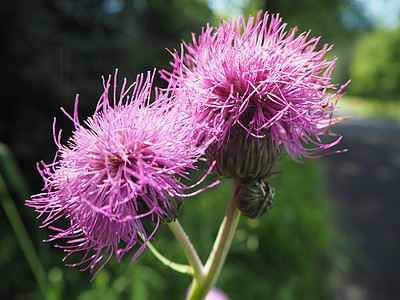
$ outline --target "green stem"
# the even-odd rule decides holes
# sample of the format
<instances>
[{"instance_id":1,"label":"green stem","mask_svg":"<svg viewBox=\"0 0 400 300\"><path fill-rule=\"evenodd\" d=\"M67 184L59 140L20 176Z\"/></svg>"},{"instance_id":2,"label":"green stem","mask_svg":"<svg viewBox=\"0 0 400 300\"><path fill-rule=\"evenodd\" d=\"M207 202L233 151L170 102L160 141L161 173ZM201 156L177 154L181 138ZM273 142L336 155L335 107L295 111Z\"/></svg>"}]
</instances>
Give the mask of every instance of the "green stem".
<instances>
[{"instance_id":1,"label":"green stem","mask_svg":"<svg viewBox=\"0 0 400 300\"><path fill-rule=\"evenodd\" d=\"M189 262L193 269L193 278L197 280L201 280L203 276L203 265L197 253L189 239L189 238L181 226L177 219L175 221L168 223L169 227L175 236L178 242L182 248Z\"/></svg>"},{"instance_id":2,"label":"green stem","mask_svg":"<svg viewBox=\"0 0 400 300\"><path fill-rule=\"evenodd\" d=\"M163 255L148 241L146 245L156 258L158 259L167 266L176 271L182 273L188 274L193 276L194 274L193 267L188 265L181 264L174 262L167 258ZM140 234L139 234L143 240L144 240L144 237Z\"/></svg>"},{"instance_id":3,"label":"green stem","mask_svg":"<svg viewBox=\"0 0 400 300\"><path fill-rule=\"evenodd\" d=\"M237 208L234 199L235 192L238 183L235 179L233 182L231 195L225 215L220 227L219 231L212 250L203 270L204 277L200 278L194 278L192 282L191 288L186 299L189 300L199 300L204 299L208 292L214 285L220 273L231 245L234 234L236 230L236 227L240 217L240 212Z\"/></svg>"}]
</instances>

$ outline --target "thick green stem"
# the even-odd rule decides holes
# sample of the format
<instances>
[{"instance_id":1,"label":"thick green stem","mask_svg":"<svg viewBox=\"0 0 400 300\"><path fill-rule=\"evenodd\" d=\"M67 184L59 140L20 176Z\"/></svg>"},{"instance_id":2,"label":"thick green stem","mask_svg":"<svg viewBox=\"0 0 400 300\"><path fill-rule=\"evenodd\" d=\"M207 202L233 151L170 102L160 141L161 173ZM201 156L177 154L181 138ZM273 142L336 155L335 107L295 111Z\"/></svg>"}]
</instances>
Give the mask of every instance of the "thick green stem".
<instances>
[{"instance_id":1,"label":"thick green stem","mask_svg":"<svg viewBox=\"0 0 400 300\"><path fill-rule=\"evenodd\" d=\"M179 220L175 220L175 221L168 223L169 227L174 234L178 242L182 248L187 258L189 263L193 269L193 278L200 281L203 276L203 265L197 253L185 232L178 221Z\"/></svg>"},{"instance_id":2,"label":"thick green stem","mask_svg":"<svg viewBox=\"0 0 400 300\"><path fill-rule=\"evenodd\" d=\"M237 208L234 199L236 189L238 184L235 179L233 182L231 195L225 215L220 227L219 231L212 250L203 270L203 278L194 278L192 282L191 288L186 299L189 300L200 300L204 299L208 292L214 285L218 277L225 262L226 257L231 245L234 234L236 230L236 227L240 217L240 212Z\"/></svg>"}]
</instances>

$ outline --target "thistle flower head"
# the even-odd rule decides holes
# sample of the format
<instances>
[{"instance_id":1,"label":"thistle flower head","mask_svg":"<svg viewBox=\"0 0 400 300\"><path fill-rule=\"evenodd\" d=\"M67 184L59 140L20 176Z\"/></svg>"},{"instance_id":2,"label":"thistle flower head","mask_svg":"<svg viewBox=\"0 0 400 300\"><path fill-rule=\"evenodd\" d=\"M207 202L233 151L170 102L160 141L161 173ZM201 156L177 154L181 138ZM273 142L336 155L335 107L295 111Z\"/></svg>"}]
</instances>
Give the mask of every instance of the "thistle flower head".
<instances>
[{"instance_id":1,"label":"thistle flower head","mask_svg":"<svg viewBox=\"0 0 400 300\"><path fill-rule=\"evenodd\" d=\"M61 133L54 134L58 150L54 162L50 164L40 163L39 169L45 184L44 190L27 201L27 205L35 208L41 215L47 215L42 226L49 226L57 232L49 240L68 239L67 245L58 245L69 253L84 252L82 260L74 265L85 265L92 270L105 255L109 254L108 260L114 253L118 260L131 248L138 246L134 259L144 250L147 242L152 236L160 223L175 219L182 203L182 189L186 188L178 179L187 175L187 168L195 168L194 164L207 146L206 140L203 144L196 143L200 131L198 123L194 124L179 118L181 114L178 107L173 108L168 100L168 94L157 93L155 102L150 103L149 99L152 88L152 76L138 76L136 82L127 88L125 80L118 97L115 75L113 104L110 103L111 75L106 82L103 77L104 92L98 103L95 113L82 124L78 121L77 100L73 116L68 116L74 123L75 129L66 146L62 145L60 139ZM67 228L61 229L50 225L59 218L66 218L70 221ZM151 221L155 226L149 233L143 224L143 220Z\"/></svg>"},{"instance_id":2,"label":"thistle flower head","mask_svg":"<svg viewBox=\"0 0 400 300\"><path fill-rule=\"evenodd\" d=\"M326 145L322 144L318 136L325 132L332 122L332 115L338 97L344 86L340 87L336 94L327 93L338 86L331 83L331 75L336 60L328 61L323 56L332 48L326 44L317 50L318 38L309 38L310 32L298 34L296 28L286 31L286 26L278 16L259 13L256 19L250 17L247 22L242 16L236 21L222 21L222 26L215 28L207 25L198 38L193 34L192 44L183 43L181 56L175 51L172 72L163 71L163 78L175 84L176 94L179 99L187 99L188 105L200 121L207 120L212 127L219 130L219 146L229 142L231 129L235 126L241 126L249 134L263 139L265 130L269 132L272 142L271 147L283 146L291 157L298 160L330 147L339 141Z\"/></svg>"}]
</instances>

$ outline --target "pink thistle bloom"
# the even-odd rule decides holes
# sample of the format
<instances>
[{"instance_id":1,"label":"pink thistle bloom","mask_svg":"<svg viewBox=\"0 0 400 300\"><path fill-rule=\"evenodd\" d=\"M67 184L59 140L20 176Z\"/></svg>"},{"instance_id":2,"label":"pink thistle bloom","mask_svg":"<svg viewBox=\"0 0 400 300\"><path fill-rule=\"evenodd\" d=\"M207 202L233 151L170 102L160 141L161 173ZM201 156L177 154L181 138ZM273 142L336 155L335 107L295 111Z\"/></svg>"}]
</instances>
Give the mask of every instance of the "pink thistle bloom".
<instances>
[{"instance_id":1,"label":"pink thistle bloom","mask_svg":"<svg viewBox=\"0 0 400 300\"><path fill-rule=\"evenodd\" d=\"M99 271L114 253L118 261L133 247L138 246L132 261L142 253L161 221L172 221L182 202L182 190L186 188L177 178L187 176L187 168L195 168L194 164L203 153L208 145L205 139L200 146L196 145L202 125L186 122L181 116L180 108L170 106L167 93L157 93L155 101L150 104L150 97L152 86L152 77L149 73L146 78L142 75L137 77L137 81L126 89L126 79L118 96L116 88L116 75L114 80L113 105L109 101L111 75L106 82L103 77L104 92L98 103L95 113L82 124L78 121L77 100L73 116L67 115L74 123L75 129L66 147L60 143L61 131L54 136L58 149L53 164L38 163L39 171L43 178L45 185L43 192L32 196L27 205L35 208L40 217L46 215L41 227L48 226L57 232L48 241L67 239L66 245L56 245L68 252L64 259L76 252L83 252L82 261L69 266L84 265L84 270L90 268L92 272L96 264L105 260ZM62 218L69 219L69 226L64 229L53 227L52 223ZM150 220L155 228L148 232L143 225L143 220Z\"/></svg>"},{"instance_id":2,"label":"pink thistle bloom","mask_svg":"<svg viewBox=\"0 0 400 300\"><path fill-rule=\"evenodd\" d=\"M224 292L219 289L215 288L217 287L212 287L208 292L204 299L205 300L229 300L229 298ZM190 285L186 293L186 297L191 287L191 285Z\"/></svg>"},{"instance_id":3,"label":"pink thistle bloom","mask_svg":"<svg viewBox=\"0 0 400 300\"><path fill-rule=\"evenodd\" d=\"M269 138L264 140L277 148L282 144L289 155L296 160L313 155L338 143L340 139L330 144L324 145L319 138L333 122L333 112L340 94L347 83L339 88L335 95L327 92L338 87L331 83L331 76L336 60L328 61L323 57L332 47L325 45L317 51L317 44L320 38L309 38L310 32L302 33L296 36L297 28L286 31L286 26L278 16L264 14L260 11L255 19L251 16L246 23L242 15L237 21L222 21L222 27L216 28L207 25L198 38L193 34L192 44L182 43L182 54L174 53L173 72L162 70L162 77L175 86L175 93L178 100L188 102L183 106L188 106L197 120L206 120L211 127L219 131L218 138L220 147L230 139L231 129L240 126L249 135L262 138L267 134Z\"/></svg>"},{"instance_id":4,"label":"pink thistle bloom","mask_svg":"<svg viewBox=\"0 0 400 300\"><path fill-rule=\"evenodd\" d=\"M228 296L225 293L218 289L214 287L206 294L205 300L229 300Z\"/></svg>"}]
</instances>

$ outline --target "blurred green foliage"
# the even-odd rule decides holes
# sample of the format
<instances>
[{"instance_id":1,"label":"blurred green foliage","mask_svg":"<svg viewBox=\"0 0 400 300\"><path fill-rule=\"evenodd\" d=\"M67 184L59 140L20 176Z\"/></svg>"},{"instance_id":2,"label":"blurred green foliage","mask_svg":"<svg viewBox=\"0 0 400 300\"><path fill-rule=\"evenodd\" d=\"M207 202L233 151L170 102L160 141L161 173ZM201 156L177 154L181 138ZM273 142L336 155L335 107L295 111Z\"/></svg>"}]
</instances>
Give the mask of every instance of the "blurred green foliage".
<instances>
[{"instance_id":1,"label":"blurred green foliage","mask_svg":"<svg viewBox=\"0 0 400 300\"><path fill-rule=\"evenodd\" d=\"M2 92L2 101L3 107L0 111L0 139L13 150L27 176L28 181L36 186L40 184L40 178L30 170L34 169L32 163L41 159L49 161L55 150L51 132L53 117L57 117L57 128L63 128L64 132L70 132L74 126L61 112L59 107L64 107L70 114L73 110L75 94L80 94L79 113L84 117L91 114L102 91L101 75L107 76L119 68L119 78L127 77L129 82L136 80L136 74L168 67L171 56L167 49L177 48L182 38L189 39L191 32L200 32L201 28L212 15L205 0L187 1L137 0L133 1L113 0L41 0L37 1L20 0L16 1L0 1L0 23L2 44L0 48L1 80L6 85ZM165 83L156 77L155 85L161 86Z\"/></svg>"},{"instance_id":2,"label":"blurred green foliage","mask_svg":"<svg viewBox=\"0 0 400 300\"><path fill-rule=\"evenodd\" d=\"M273 209L266 215L256 220L241 218L230 253L217 285L233 299L333 299L334 290L338 288L340 275L348 266L340 248L346 245L334 225L334 210L326 196L319 163L315 161L302 165L297 164L288 158L284 158L277 174L270 182L276 190L276 198ZM213 240L227 202L231 184L230 180L226 180L214 189L204 192L196 199L186 201L184 215L181 222L193 239L201 254L206 255Z\"/></svg>"},{"instance_id":3,"label":"blurred green foliage","mask_svg":"<svg viewBox=\"0 0 400 300\"><path fill-rule=\"evenodd\" d=\"M351 88L351 92L357 95L371 98L388 99L393 99L400 100L400 29L394 30L377 30L364 34L358 41L354 50L352 62L350 68L352 81Z\"/></svg>"}]
</instances>

